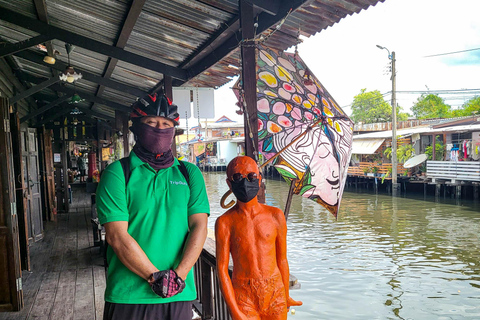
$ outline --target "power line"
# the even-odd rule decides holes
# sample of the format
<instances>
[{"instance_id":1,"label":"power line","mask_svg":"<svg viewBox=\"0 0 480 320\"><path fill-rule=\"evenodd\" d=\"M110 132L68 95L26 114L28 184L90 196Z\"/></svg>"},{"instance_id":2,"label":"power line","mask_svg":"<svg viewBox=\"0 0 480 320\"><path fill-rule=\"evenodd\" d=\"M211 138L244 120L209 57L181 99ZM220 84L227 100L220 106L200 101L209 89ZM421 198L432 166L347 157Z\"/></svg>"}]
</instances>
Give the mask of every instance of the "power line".
<instances>
[{"instance_id":1,"label":"power line","mask_svg":"<svg viewBox=\"0 0 480 320\"><path fill-rule=\"evenodd\" d=\"M453 54L467 52L471 51L480 50L480 48L473 48L475 49L470 49L458 51L445 53L430 55L422 57L425 58L440 56Z\"/></svg>"}]
</instances>

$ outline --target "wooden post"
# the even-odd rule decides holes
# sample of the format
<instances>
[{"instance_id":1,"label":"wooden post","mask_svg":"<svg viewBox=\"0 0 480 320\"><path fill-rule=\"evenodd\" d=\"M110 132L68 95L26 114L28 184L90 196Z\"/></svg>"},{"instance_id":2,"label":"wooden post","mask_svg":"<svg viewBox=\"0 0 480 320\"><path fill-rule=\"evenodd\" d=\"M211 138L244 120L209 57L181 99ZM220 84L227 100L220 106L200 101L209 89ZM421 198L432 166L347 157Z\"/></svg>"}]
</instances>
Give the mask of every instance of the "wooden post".
<instances>
[{"instance_id":1,"label":"wooden post","mask_svg":"<svg viewBox=\"0 0 480 320\"><path fill-rule=\"evenodd\" d=\"M457 185L456 188L456 199L461 199L462 195L462 187L461 185Z\"/></svg>"},{"instance_id":2,"label":"wooden post","mask_svg":"<svg viewBox=\"0 0 480 320\"><path fill-rule=\"evenodd\" d=\"M213 319L213 307L214 303L213 298L214 300L212 289L212 274L210 265L204 259L200 258L201 276L201 292L202 314L202 319ZM219 297L214 297L217 298Z\"/></svg>"},{"instance_id":3,"label":"wooden post","mask_svg":"<svg viewBox=\"0 0 480 320\"><path fill-rule=\"evenodd\" d=\"M130 156L128 155L130 154L129 137L130 133L129 128L129 115L127 115L125 114L122 119L123 124L122 127L124 150L124 157Z\"/></svg>"},{"instance_id":4,"label":"wooden post","mask_svg":"<svg viewBox=\"0 0 480 320\"><path fill-rule=\"evenodd\" d=\"M432 145L433 151L432 156L432 160L435 161L436 159L435 155L436 153L436 137L435 133L432 137L433 140Z\"/></svg>"},{"instance_id":5,"label":"wooden post","mask_svg":"<svg viewBox=\"0 0 480 320\"><path fill-rule=\"evenodd\" d=\"M258 128L257 119L256 96L256 62L254 40L254 18L253 5L245 0L239 0L240 22L242 33L242 40L243 40L241 49L242 63L242 76L245 104L246 102L244 118L245 116L245 139L246 155L256 160L258 156L255 151L258 147Z\"/></svg>"},{"instance_id":6,"label":"wooden post","mask_svg":"<svg viewBox=\"0 0 480 320\"><path fill-rule=\"evenodd\" d=\"M474 200L478 200L479 198L479 189L477 184L476 183L473 187L473 196Z\"/></svg>"},{"instance_id":7,"label":"wooden post","mask_svg":"<svg viewBox=\"0 0 480 320\"><path fill-rule=\"evenodd\" d=\"M440 195L441 189L441 184L436 183L438 184L436 184L435 194L435 198L438 199Z\"/></svg>"},{"instance_id":8,"label":"wooden post","mask_svg":"<svg viewBox=\"0 0 480 320\"><path fill-rule=\"evenodd\" d=\"M175 105L175 103L173 100L173 94L172 77L167 75L164 75L164 93L168 99L169 98ZM176 140L174 136L174 138L171 147L172 152L175 158L176 156L177 158L177 153Z\"/></svg>"}]
</instances>

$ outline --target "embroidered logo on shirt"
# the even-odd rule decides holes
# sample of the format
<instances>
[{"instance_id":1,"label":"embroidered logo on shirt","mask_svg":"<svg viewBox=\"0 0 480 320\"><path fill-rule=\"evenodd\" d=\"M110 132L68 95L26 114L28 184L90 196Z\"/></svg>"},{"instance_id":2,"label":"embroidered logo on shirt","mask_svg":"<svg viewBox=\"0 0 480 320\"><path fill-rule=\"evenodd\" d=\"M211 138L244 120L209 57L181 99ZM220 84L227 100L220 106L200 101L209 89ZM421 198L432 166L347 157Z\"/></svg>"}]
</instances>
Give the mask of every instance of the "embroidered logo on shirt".
<instances>
[{"instance_id":1,"label":"embroidered logo on shirt","mask_svg":"<svg viewBox=\"0 0 480 320\"><path fill-rule=\"evenodd\" d=\"M179 185L183 185L187 186L189 185L185 182L181 181L170 181L170 184Z\"/></svg>"}]
</instances>

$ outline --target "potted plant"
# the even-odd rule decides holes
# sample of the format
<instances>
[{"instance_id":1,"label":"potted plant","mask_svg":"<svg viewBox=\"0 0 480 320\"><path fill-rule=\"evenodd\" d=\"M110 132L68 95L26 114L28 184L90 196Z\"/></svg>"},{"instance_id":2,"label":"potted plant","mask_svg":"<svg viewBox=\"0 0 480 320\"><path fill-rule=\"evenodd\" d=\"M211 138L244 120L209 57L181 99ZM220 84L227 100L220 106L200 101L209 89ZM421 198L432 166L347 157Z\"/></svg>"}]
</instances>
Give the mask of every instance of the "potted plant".
<instances>
[{"instance_id":1,"label":"potted plant","mask_svg":"<svg viewBox=\"0 0 480 320\"><path fill-rule=\"evenodd\" d=\"M363 170L365 176L367 176L370 171L370 167L364 167Z\"/></svg>"},{"instance_id":2,"label":"potted plant","mask_svg":"<svg viewBox=\"0 0 480 320\"><path fill-rule=\"evenodd\" d=\"M379 168L377 166L373 166L372 169L372 173L373 171L374 176L378 176L377 175Z\"/></svg>"}]
</instances>

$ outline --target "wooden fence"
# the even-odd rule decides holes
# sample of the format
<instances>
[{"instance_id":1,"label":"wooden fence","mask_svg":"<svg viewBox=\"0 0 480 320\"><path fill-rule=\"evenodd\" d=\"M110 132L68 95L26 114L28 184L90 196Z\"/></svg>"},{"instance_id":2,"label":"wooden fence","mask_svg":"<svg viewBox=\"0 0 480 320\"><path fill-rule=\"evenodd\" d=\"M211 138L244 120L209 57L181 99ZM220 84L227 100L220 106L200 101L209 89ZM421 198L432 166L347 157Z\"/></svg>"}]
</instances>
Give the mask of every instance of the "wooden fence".
<instances>
[{"instance_id":1,"label":"wooden fence","mask_svg":"<svg viewBox=\"0 0 480 320\"><path fill-rule=\"evenodd\" d=\"M387 163L377 164L369 162L360 162L359 165L355 166L349 166L348 171L348 175L355 176L365 176L365 169L369 169L369 172L373 172L373 167L376 167L378 169L377 174L381 176L383 174L387 174L392 167L392 163ZM403 168L403 164L398 164L397 167L397 173L401 175L407 169ZM390 176L385 179L391 179L391 174L388 175Z\"/></svg>"},{"instance_id":2,"label":"wooden fence","mask_svg":"<svg viewBox=\"0 0 480 320\"><path fill-rule=\"evenodd\" d=\"M457 161L459 162L451 161L427 161L427 177L432 178L432 182L435 182L435 179L440 179L449 180L453 183L460 181L480 181L480 162L476 161L477 162Z\"/></svg>"}]
</instances>

